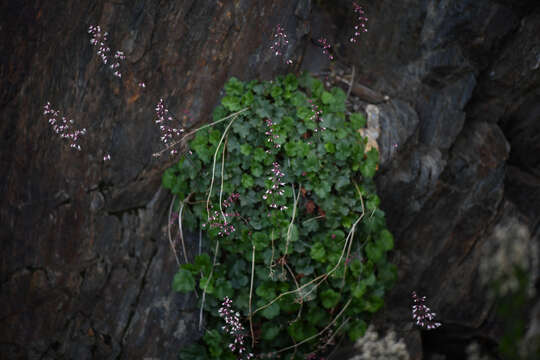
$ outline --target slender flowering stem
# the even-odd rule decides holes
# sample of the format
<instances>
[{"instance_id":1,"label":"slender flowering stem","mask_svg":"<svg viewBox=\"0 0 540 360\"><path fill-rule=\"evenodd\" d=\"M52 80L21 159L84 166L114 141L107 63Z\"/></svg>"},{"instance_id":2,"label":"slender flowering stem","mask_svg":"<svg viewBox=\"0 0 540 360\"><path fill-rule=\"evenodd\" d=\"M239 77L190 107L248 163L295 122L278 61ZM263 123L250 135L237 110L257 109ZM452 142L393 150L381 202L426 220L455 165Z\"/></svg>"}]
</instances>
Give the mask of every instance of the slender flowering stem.
<instances>
[{"instance_id":1,"label":"slender flowering stem","mask_svg":"<svg viewBox=\"0 0 540 360\"><path fill-rule=\"evenodd\" d=\"M354 33L352 37L350 38L350 42L355 43L357 42L357 37L359 37L362 32L366 32L368 31L367 27L367 23L368 19L362 7L356 3L354 1L353 3L353 11L358 15L357 22L354 27Z\"/></svg>"},{"instance_id":2,"label":"slender flowering stem","mask_svg":"<svg viewBox=\"0 0 540 360\"><path fill-rule=\"evenodd\" d=\"M123 52L119 50L116 51L112 57L111 54L111 48L107 45L108 39L108 32L102 32L101 26L97 25L90 25L88 32L92 37L90 43L94 46L98 47L97 55L98 53L104 64L108 64L110 68L114 71L114 76L121 78L122 74L120 70L120 62L125 60L125 56Z\"/></svg>"},{"instance_id":3,"label":"slender flowering stem","mask_svg":"<svg viewBox=\"0 0 540 360\"><path fill-rule=\"evenodd\" d=\"M441 322L436 322L435 319L436 313L432 312L428 306L424 305L426 298L425 296L419 297L413 290L412 296L414 303L412 307L412 313L413 319L417 325L430 330L435 329L441 326Z\"/></svg>"},{"instance_id":4,"label":"slender flowering stem","mask_svg":"<svg viewBox=\"0 0 540 360\"><path fill-rule=\"evenodd\" d=\"M327 39L325 38L321 38L317 41L322 45L323 49L323 54L328 56L330 60L333 60L334 58L330 51L331 47L331 46Z\"/></svg>"},{"instance_id":5,"label":"slender flowering stem","mask_svg":"<svg viewBox=\"0 0 540 360\"><path fill-rule=\"evenodd\" d=\"M215 125L238 115L248 110L250 108L245 108L238 111L223 118L208 124L206 124L189 132L184 134L180 139L169 144L163 149L153 154L154 157L159 157L163 153L167 151L168 151L181 142L183 138L190 136L201 130Z\"/></svg>"},{"instance_id":6,"label":"slender flowering stem","mask_svg":"<svg viewBox=\"0 0 540 360\"><path fill-rule=\"evenodd\" d=\"M217 228L219 229L218 236L222 237L227 236L234 232L236 229L231 223L232 219L241 215L235 211L228 211L218 212L216 209L208 219L208 224L203 224L202 227ZM232 193L229 197L222 202L222 207L226 209L230 209L239 199L240 195L237 193Z\"/></svg>"},{"instance_id":7,"label":"slender flowering stem","mask_svg":"<svg viewBox=\"0 0 540 360\"><path fill-rule=\"evenodd\" d=\"M116 50L113 54L111 49L108 44L108 32L103 32L99 25L91 25L88 30L88 32L91 36L90 43L98 49L97 52L103 63L109 66L109 68L113 71L113 75L118 78L122 78L123 71L120 70L121 65L126 59L124 52L120 50ZM146 88L146 83L139 81L136 85L141 88Z\"/></svg>"},{"instance_id":8,"label":"slender flowering stem","mask_svg":"<svg viewBox=\"0 0 540 360\"><path fill-rule=\"evenodd\" d=\"M282 146L281 145L275 141L279 139L279 134L274 133L274 124L271 119L265 119L264 121L267 127L265 134L267 137L267 142L275 148L278 149ZM266 152L268 153L271 151L267 150Z\"/></svg>"},{"instance_id":9,"label":"slender flowering stem","mask_svg":"<svg viewBox=\"0 0 540 360\"><path fill-rule=\"evenodd\" d=\"M267 189L262 197L265 200L270 199L270 207L275 209L279 208L281 211L287 209L287 206L281 205L283 206L277 206L277 197L281 197L284 195L284 191L282 188L285 184L281 179L284 175L280 168L280 166L277 162L273 162L273 167L271 171L273 175L267 179L271 181L270 189Z\"/></svg>"},{"instance_id":10,"label":"slender flowering stem","mask_svg":"<svg viewBox=\"0 0 540 360\"><path fill-rule=\"evenodd\" d=\"M314 129L314 132L325 131L327 127L322 126L321 124L323 120L321 116L322 116L323 112L313 101L314 100L309 99L308 101L311 105L312 110L313 114L311 118L309 119L313 120L317 124L317 128Z\"/></svg>"},{"instance_id":11,"label":"slender flowering stem","mask_svg":"<svg viewBox=\"0 0 540 360\"><path fill-rule=\"evenodd\" d=\"M283 57L286 50L289 42L283 28L278 24L275 28L273 33L272 40L273 42L270 48L274 52L275 56ZM284 61L287 64L292 64L292 59L288 59Z\"/></svg>"},{"instance_id":12,"label":"slender flowering stem","mask_svg":"<svg viewBox=\"0 0 540 360\"><path fill-rule=\"evenodd\" d=\"M56 134L58 134L61 138L66 139L70 141L70 147L75 149L81 152L81 147L78 143L79 137L86 134L86 128L79 130L74 130L70 128L74 124L74 120L68 120L63 116L59 120L60 112L52 108L50 102L44 105L44 110L43 114L49 116L49 123L52 127ZM111 156L107 155L107 159L104 158L104 160L109 160Z\"/></svg>"},{"instance_id":13,"label":"slender flowering stem","mask_svg":"<svg viewBox=\"0 0 540 360\"><path fill-rule=\"evenodd\" d=\"M244 328L240 321L240 313L232 311L232 301L226 296L218 312L220 317L224 319L226 325L222 327L225 332L233 337L234 340L228 346L232 352L238 352L242 359L250 359L254 357L253 354L248 352L244 342L246 335Z\"/></svg>"},{"instance_id":14,"label":"slender flowering stem","mask_svg":"<svg viewBox=\"0 0 540 360\"><path fill-rule=\"evenodd\" d=\"M169 142L174 142L184 133L184 129L168 125L174 121L173 116L170 116L169 111L165 106L163 99L160 100L155 109L157 118L155 123L158 124L161 132L162 133L161 140L166 146ZM170 150L170 154L173 155L177 154L178 150L174 147Z\"/></svg>"}]
</instances>

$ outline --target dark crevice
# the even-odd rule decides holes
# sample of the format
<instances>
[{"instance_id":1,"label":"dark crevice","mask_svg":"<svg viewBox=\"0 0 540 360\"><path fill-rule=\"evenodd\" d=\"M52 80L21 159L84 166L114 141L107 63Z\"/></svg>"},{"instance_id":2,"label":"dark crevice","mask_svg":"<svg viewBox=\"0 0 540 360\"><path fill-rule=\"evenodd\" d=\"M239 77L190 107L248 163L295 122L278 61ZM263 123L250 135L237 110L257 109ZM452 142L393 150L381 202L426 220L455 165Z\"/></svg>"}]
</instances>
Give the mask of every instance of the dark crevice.
<instances>
[{"instance_id":1,"label":"dark crevice","mask_svg":"<svg viewBox=\"0 0 540 360\"><path fill-rule=\"evenodd\" d=\"M116 359L121 359L122 357L126 340L126 336L136 311L139 304L140 298L142 294L146 284L146 279L150 268L155 257L157 253L157 247L154 248L150 257L139 287L139 291L133 304L131 304L131 308L127 323L122 331L120 338L119 344L121 349Z\"/></svg>"},{"instance_id":2,"label":"dark crevice","mask_svg":"<svg viewBox=\"0 0 540 360\"><path fill-rule=\"evenodd\" d=\"M436 330L428 331L421 331L424 359L439 358L435 356L443 355L446 359L459 360L467 360L466 348L470 343L474 341L478 343L483 351L489 353L494 357L491 359L503 360L497 354L497 344L493 339L483 336L478 329L462 326L455 324L446 324Z\"/></svg>"},{"instance_id":3,"label":"dark crevice","mask_svg":"<svg viewBox=\"0 0 540 360\"><path fill-rule=\"evenodd\" d=\"M5 280L0 284L0 288L1 288L12 280L13 277L20 273L27 271L31 274L38 271L42 271L45 275L48 281L50 282L50 278L46 268L42 267L25 266L25 267L18 268L13 271L6 276L6 280Z\"/></svg>"}]
</instances>

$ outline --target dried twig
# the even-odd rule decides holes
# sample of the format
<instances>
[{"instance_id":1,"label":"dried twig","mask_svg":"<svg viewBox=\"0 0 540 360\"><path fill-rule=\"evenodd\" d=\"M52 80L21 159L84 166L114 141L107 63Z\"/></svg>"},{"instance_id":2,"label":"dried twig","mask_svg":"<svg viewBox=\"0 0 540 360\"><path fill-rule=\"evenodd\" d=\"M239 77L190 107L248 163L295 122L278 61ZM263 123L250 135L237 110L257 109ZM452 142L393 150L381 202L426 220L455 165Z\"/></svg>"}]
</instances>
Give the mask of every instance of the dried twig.
<instances>
[{"instance_id":1,"label":"dried twig","mask_svg":"<svg viewBox=\"0 0 540 360\"><path fill-rule=\"evenodd\" d=\"M219 201L220 211L223 218L224 224L227 224L227 220L223 211L222 200L223 190L224 174L225 154L227 142L228 137L227 137L223 146L222 156L221 171L221 183L219 197Z\"/></svg>"},{"instance_id":2,"label":"dried twig","mask_svg":"<svg viewBox=\"0 0 540 360\"><path fill-rule=\"evenodd\" d=\"M347 100L350 95L354 82L355 72L355 67L353 64L352 69L352 73L350 82L349 87L347 93L346 99L344 100Z\"/></svg>"},{"instance_id":3,"label":"dried twig","mask_svg":"<svg viewBox=\"0 0 540 360\"><path fill-rule=\"evenodd\" d=\"M252 348L254 348L255 344L255 339L253 327L252 316L252 301L253 287L254 281L255 253L255 249L256 251L255 245L252 245L252 256L251 277L250 285L249 304L249 318L250 328L252 340Z\"/></svg>"},{"instance_id":4,"label":"dried twig","mask_svg":"<svg viewBox=\"0 0 540 360\"><path fill-rule=\"evenodd\" d=\"M168 218L167 220L168 238L171 248L176 260L178 266L180 266L180 263L174 243L172 239L171 232L171 218L173 206L176 199L176 195L174 195L170 205Z\"/></svg>"},{"instance_id":5,"label":"dried twig","mask_svg":"<svg viewBox=\"0 0 540 360\"><path fill-rule=\"evenodd\" d=\"M211 195L212 195L213 185L215 177L215 169L218 151L230 127L236 118L235 116L229 123L225 129L216 148L216 150L213 157L213 161L212 174L211 182L209 190L208 198L207 199L206 206L208 217L209 218L210 218L210 214L209 207Z\"/></svg>"},{"instance_id":6,"label":"dried twig","mask_svg":"<svg viewBox=\"0 0 540 360\"><path fill-rule=\"evenodd\" d=\"M203 311L205 302L205 297L207 289L212 278L214 269L216 264L218 251L219 251L219 240L216 240L216 245L215 250L212 267L203 291L201 304L199 318L199 331L202 330L203 315Z\"/></svg>"},{"instance_id":7,"label":"dried twig","mask_svg":"<svg viewBox=\"0 0 540 360\"><path fill-rule=\"evenodd\" d=\"M339 259L335 266L331 270L326 273L315 278L305 284L294 290L283 292L268 303L260 307L255 310L254 314L270 306L275 302L284 296L292 294L299 292L304 288L314 283L316 283L312 289L307 293L309 294L331 275L332 273L336 271L344 257L349 241L352 241L357 224L361 221L364 216L364 213L362 213L353 224L345 240L344 246Z\"/></svg>"},{"instance_id":8,"label":"dried twig","mask_svg":"<svg viewBox=\"0 0 540 360\"><path fill-rule=\"evenodd\" d=\"M275 354L295 348L311 340L320 336L332 326L349 306L352 300L353 299L349 299L342 309L330 323L318 333L312 336L305 339L300 342L285 348L279 350L273 353L275 353Z\"/></svg>"},{"instance_id":9,"label":"dried twig","mask_svg":"<svg viewBox=\"0 0 540 360\"><path fill-rule=\"evenodd\" d=\"M179 211L178 222L179 230L179 234L183 251L184 259L187 264L188 262L188 258L183 235L182 218L183 211L185 204L189 199L193 193L190 193L181 203Z\"/></svg>"},{"instance_id":10,"label":"dried twig","mask_svg":"<svg viewBox=\"0 0 540 360\"><path fill-rule=\"evenodd\" d=\"M295 277L294 273L287 263L285 263L285 266L289 272L295 284L297 289L299 288L299 284ZM297 315L296 319L290 322L290 324L291 324L299 320L300 319L303 307L303 300L301 297L299 303L300 306Z\"/></svg>"},{"instance_id":11,"label":"dried twig","mask_svg":"<svg viewBox=\"0 0 540 360\"><path fill-rule=\"evenodd\" d=\"M288 227L286 243L284 255L285 256L287 255L289 246L291 233L294 222L296 215L297 206L301 192L300 190L301 186L301 184L299 184L299 191L297 196L295 196L295 193L294 184L292 184L293 196L293 198L295 198L293 205L293 211L290 223Z\"/></svg>"}]
</instances>

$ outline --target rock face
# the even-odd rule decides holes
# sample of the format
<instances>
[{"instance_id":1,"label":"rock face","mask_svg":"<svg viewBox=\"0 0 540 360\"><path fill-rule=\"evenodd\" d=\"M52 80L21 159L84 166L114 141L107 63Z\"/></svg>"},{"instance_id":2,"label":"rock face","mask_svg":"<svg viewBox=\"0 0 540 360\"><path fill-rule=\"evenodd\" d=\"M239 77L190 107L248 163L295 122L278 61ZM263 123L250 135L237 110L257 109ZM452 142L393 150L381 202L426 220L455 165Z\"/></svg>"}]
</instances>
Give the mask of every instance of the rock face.
<instances>
[{"instance_id":1,"label":"rock face","mask_svg":"<svg viewBox=\"0 0 540 360\"><path fill-rule=\"evenodd\" d=\"M160 188L161 174L171 161L154 159L151 154L160 149L159 132L153 121L155 104L163 97L176 115L190 109L184 127L207 122L225 80L233 75L243 79L268 78L287 71L286 65L270 51L272 28L280 22L290 35L287 55L306 68L316 69L325 65L325 57L310 46L309 38L328 37L346 62L355 65L357 82L391 98L377 105L379 112L381 166L377 179L384 209L396 238L395 260L401 276L377 322L394 325L399 336L405 337L413 359L438 353L457 359L463 347L451 346L479 336L496 341L502 330L492 320L492 305L479 281L478 266L496 224L511 218L526 224L536 242L538 238L540 183L538 142L540 113L540 4L536 1L463 0L365 0L370 29L354 47L348 44L354 18L349 1L321 2L321 9L308 0L280 1L187 1L177 4L153 1L111 2L82 0L59 5L53 2L12 1L0 5L1 49L7 49L0 59L0 103L2 118L0 125L0 245L0 357L8 359L110 359L176 358L180 348L198 335L196 299L172 292L170 283L177 266L167 241L166 228L170 196ZM126 71L119 80L100 61L89 41L88 25L98 24L109 33L111 47L126 52ZM72 151L52 132L42 112L46 101L89 132L81 140L82 152ZM410 291L425 295L445 326L431 334L422 334L410 324ZM148 85L144 89L136 85L141 80ZM188 245L193 251L196 235ZM109 153L112 161L101 161Z\"/></svg>"},{"instance_id":2,"label":"rock face","mask_svg":"<svg viewBox=\"0 0 540 360\"><path fill-rule=\"evenodd\" d=\"M309 24L305 19L310 10L310 1L185 1L176 3L144 2L73 1L62 5L29 1L7 1L0 4L2 62L0 68L1 77L0 168L1 220L0 233L2 252L0 266L0 357L10 359L111 359L176 358L181 347L198 335L198 314L194 297L173 293L170 284L177 267L165 234L170 195L160 189L162 172L171 162L154 160L152 153L160 149L159 130L154 122L154 109L161 96L177 115L189 108L190 117L185 126L206 122L219 97L224 82L232 75L245 79L260 77L271 78L285 70L287 66L270 51L272 28L280 22L290 35L289 56L300 56ZM72 151L51 129L42 110L47 101L81 128L87 128L87 135L81 138L82 152ZM126 56L121 80L102 64L89 41L88 27L98 24L108 33L111 51L122 50ZM110 162L101 161L106 154L112 155ZM146 88L137 87L139 81L146 82Z\"/></svg>"},{"instance_id":3,"label":"rock face","mask_svg":"<svg viewBox=\"0 0 540 360\"><path fill-rule=\"evenodd\" d=\"M390 96L390 102L380 106L382 169L377 179L383 206L397 240L395 255L401 279L388 298L385 314L380 316L380 321L398 327L407 339L412 358L421 358L422 351L417 330L408 330L410 302L405 301L413 290L426 295L445 327L423 336L424 356L444 355L451 359L463 357L464 342L476 337L496 340L503 330L493 320L493 301L486 298L486 288L480 284L478 267L484 256L483 249L490 244L493 227L511 218L527 226L532 234L530 242L537 241L539 215L537 202L540 186L538 175L537 147L540 85L539 56L540 3L532 1L428 1L366 1L371 17L370 30L359 47L345 47L348 57L360 72L356 77L376 91ZM336 35L340 40L346 37L344 32ZM538 273L537 267L532 270L533 279Z\"/></svg>"}]
</instances>

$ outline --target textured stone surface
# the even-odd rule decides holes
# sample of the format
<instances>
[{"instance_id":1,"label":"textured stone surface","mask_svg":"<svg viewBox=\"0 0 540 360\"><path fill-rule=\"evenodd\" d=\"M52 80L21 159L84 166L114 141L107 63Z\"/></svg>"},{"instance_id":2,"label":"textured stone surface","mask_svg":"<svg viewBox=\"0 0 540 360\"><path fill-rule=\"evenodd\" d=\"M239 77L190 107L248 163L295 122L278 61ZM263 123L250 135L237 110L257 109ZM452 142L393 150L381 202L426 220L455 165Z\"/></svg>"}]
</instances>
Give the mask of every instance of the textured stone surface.
<instances>
[{"instance_id":1,"label":"textured stone surface","mask_svg":"<svg viewBox=\"0 0 540 360\"><path fill-rule=\"evenodd\" d=\"M1 236L0 287L0 358L19 359L108 359L176 358L180 348L198 336L198 315L194 297L177 294L171 290L171 282L177 266L166 239L166 214L171 196L160 189L161 174L168 165L166 160L155 161L151 154L160 148L159 131L153 121L155 104L163 97L171 111L179 115L188 108L191 117L186 126L205 122L219 98L224 81L234 75L244 79L271 78L286 67L269 49L273 27L280 22L290 34L290 56L301 57L305 34L309 27L310 1L186 1L174 3L135 1L82 1L59 3L32 1L7 1L0 5L1 90L0 155ZM124 50L127 59L122 80L113 77L111 71L102 64L89 42L88 27L98 23L109 35L111 48ZM42 112L46 101L89 132L81 140L82 152L71 151L51 130ZM141 79L148 85L144 90L136 86ZM109 152L112 161L105 163L101 160Z\"/></svg>"},{"instance_id":2,"label":"textured stone surface","mask_svg":"<svg viewBox=\"0 0 540 360\"><path fill-rule=\"evenodd\" d=\"M538 93L540 86L537 55L540 8L536 1L427 1L365 1L371 28L357 47L343 47L350 62L356 66L358 81L391 98L389 103L379 105L381 112L380 147L383 165L377 179L383 207L396 238L394 257L399 269L399 283L391 293L384 313L378 316L381 328L394 325L407 337L412 358L421 359L423 346L426 356L440 354L459 359L469 338L480 337L494 342L502 333L495 325L492 303L486 296L486 289L479 286L477 270L483 245L489 242L489 235L495 225L511 214L520 218L529 228L535 242L537 238L539 213L537 201L539 189L537 149L538 125ZM425 295L445 326L434 332L422 335L423 345L410 323L410 293L413 289ZM346 11L335 11L341 21L352 25ZM344 43L350 29L346 25L336 37Z\"/></svg>"},{"instance_id":3,"label":"textured stone surface","mask_svg":"<svg viewBox=\"0 0 540 360\"><path fill-rule=\"evenodd\" d=\"M186 126L206 122L225 80L233 74L243 79L270 78L287 69L269 50L271 29L280 22L291 36L287 54L299 62L296 66L318 71L329 62L313 44L322 34L334 42L339 60L356 66L356 82L391 98L379 104L379 145L382 161L377 180L389 224L396 237L395 261L399 269L399 283L388 297L387 306L375 321L382 327L393 326L406 340L413 360L439 352L455 355L469 338L482 337L495 342L500 335L484 289L478 285L477 269L482 249L496 224L509 216L523 219L538 242L540 182L538 151L540 82L540 8L537 0L365 0L371 30L354 46L349 45L353 18L350 1L319 2L323 7L312 12L312 1L191 1L177 3L80 1L61 4L50 2L11 1L0 4L0 47L5 50L0 58L0 139L0 247L0 357L11 359L103 359L176 358L178 349L198 335L195 298L171 292L171 280L177 267L166 238L166 216L171 196L160 189L161 173L171 163L151 156L160 147L158 130L153 122L155 104L162 96L177 115L189 108L191 117ZM87 27L97 23L109 32L112 46L125 51L130 71L119 81L101 64L89 42ZM71 151L52 133L41 110L47 101L88 130L79 153ZM439 331L421 335L410 320L410 291L425 295L445 326ZM144 91L135 84L144 79L148 86ZM106 153L111 153L111 162L100 161Z\"/></svg>"}]
</instances>

